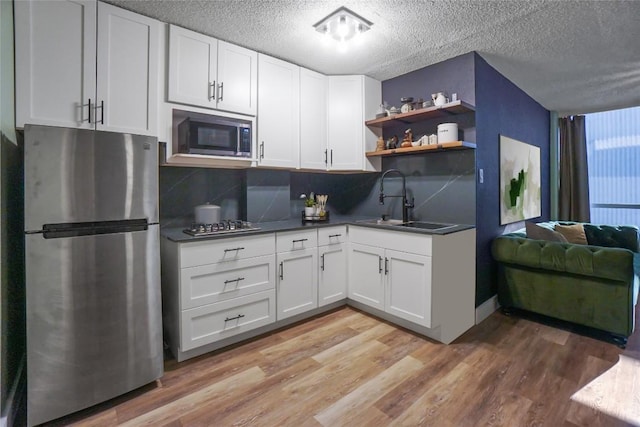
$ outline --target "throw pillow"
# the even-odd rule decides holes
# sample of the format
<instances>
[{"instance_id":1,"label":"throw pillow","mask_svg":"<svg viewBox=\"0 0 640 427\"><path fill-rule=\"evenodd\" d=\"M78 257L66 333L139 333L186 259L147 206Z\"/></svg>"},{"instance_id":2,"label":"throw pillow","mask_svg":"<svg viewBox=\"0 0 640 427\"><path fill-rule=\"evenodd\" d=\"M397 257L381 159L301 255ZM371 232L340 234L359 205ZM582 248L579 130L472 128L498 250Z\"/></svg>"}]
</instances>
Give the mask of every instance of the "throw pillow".
<instances>
[{"instance_id":1,"label":"throw pillow","mask_svg":"<svg viewBox=\"0 0 640 427\"><path fill-rule=\"evenodd\" d=\"M586 245L588 244L586 236L583 225L581 224L566 225L556 224L554 229L559 233L563 235L569 243L579 244Z\"/></svg>"},{"instance_id":2,"label":"throw pillow","mask_svg":"<svg viewBox=\"0 0 640 427\"><path fill-rule=\"evenodd\" d=\"M532 222L527 221L525 224L527 238L539 240L544 240L548 241L557 242L568 243L567 239L561 234L555 231L545 227L536 224Z\"/></svg>"}]
</instances>

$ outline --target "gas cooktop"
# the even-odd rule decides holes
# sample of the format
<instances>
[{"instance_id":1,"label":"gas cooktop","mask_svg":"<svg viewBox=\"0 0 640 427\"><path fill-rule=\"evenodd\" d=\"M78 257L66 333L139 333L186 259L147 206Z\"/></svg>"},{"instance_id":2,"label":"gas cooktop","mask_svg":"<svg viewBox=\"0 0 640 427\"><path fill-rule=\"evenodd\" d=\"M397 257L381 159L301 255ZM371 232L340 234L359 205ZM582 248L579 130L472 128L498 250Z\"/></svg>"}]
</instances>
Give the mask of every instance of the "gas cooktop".
<instances>
[{"instance_id":1,"label":"gas cooktop","mask_svg":"<svg viewBox=\"0 0 640 427\"><path fill-rule=\"evenodd\" d=\"M203 224L193 223L190 228L184 229L183 232L190 235L198 237L199 236L203 236L235 233L260 230L260 227L255 227L249 222L238 220L223 220L222 222L213 224Z\"/></svg>"}]
</instances>

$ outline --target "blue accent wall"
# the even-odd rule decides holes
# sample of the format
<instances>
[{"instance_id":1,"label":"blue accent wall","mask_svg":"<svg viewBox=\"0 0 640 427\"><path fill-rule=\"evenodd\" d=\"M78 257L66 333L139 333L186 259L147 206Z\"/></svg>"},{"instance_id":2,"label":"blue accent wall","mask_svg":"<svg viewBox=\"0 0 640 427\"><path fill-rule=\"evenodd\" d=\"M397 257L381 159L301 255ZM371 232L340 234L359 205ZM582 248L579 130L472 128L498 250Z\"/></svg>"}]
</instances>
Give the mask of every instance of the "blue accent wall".
<instances>
[{"instance_id":1,"label":"blue accent wall","mask_svg":"<svg viewBox=\"0 0 640 427\"><path fill-rule=\"evenodd\" d=\"M477 262L476 307L496 293L497 267L491 256L491 243L494 237L503 233L507 227L511 229L524 227L524 222L500 226L499 184L499 137L502 135L540 147L541 157L541 216L534 221L547 221L550 216L549 158L550 146L550 112L492 67L479 54L475 54L476 144L476 169L483 169L484 183L477 183L476 190Z\"/></svg>"}]
</instances>

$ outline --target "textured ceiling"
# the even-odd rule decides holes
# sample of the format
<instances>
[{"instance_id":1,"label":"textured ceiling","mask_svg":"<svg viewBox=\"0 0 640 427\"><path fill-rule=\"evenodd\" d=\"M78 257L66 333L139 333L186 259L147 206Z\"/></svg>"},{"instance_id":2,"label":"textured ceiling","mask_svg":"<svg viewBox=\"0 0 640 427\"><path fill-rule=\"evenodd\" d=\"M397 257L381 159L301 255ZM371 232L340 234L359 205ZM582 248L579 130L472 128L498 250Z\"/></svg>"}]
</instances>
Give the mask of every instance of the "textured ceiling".
<instances>
[{"instance_id":1,"label":"textured ceiling","mask_svg":"<svg viewBox=\"0 0 640 427\"><path fill-rule=\"evenodd\" d=\"M483 1L475 0L426 1L421 0L106 0L115 5L289 61L326 74L364 74L384 80L475 50L494 67L546 108L564 114L586 113L640 105L640 1L534 0ZM360 43L341 53L311 26L340 6L345 6L374 23L371 30L361 35Z\"/></svg>"}]
</instances>

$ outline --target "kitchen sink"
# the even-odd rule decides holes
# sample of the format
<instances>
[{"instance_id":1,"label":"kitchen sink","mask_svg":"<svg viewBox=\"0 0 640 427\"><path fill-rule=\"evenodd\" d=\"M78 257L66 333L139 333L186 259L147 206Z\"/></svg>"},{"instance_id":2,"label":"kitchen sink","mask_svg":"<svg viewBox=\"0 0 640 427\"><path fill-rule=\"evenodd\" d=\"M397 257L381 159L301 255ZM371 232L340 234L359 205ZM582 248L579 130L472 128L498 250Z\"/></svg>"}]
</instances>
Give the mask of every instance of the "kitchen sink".
<instances>
[{"instance_id":1,"label":"kitchen sink","mask_svg":"<svg viewBox=\"0 0 640 427\"><path fill-rule=\"evenodd\" d=\"M403 221L400 219L384 219L378 218L376 219L358 220L357 223L371 224L376 225L402 225Z\"/></svg>"},{"instance_id":2,"label":"kitchen sink","mask_svg":"<svg viewBox=\"0 0 640 427\"><path fill-rule=\"evenodd\" d=\"M420 221L408 221L410 222L396 224L404 227L413 228L431 230L441 230L449 228L456 227L458 224L448 224L436 223Z\"/></svg>"}]
</instances>

